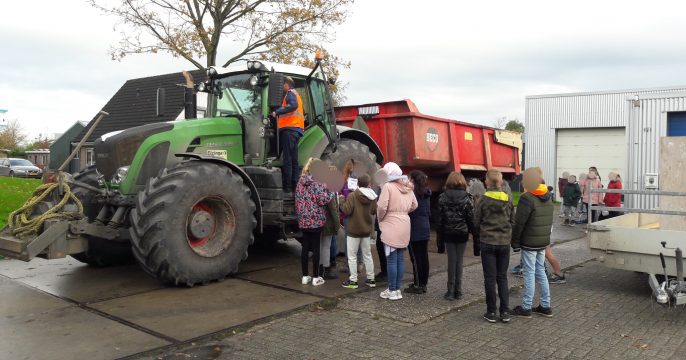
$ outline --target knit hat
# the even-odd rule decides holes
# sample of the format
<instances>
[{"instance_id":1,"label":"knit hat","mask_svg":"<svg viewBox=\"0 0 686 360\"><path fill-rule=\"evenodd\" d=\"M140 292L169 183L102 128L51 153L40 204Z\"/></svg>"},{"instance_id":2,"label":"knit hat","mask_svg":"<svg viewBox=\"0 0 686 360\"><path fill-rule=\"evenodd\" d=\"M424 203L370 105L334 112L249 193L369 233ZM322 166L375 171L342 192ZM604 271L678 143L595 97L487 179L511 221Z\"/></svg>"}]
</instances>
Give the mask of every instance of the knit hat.
<instances>
[{"instance_id":1,"label":"knit hat","mask_svg":"<svg viewBox=\"0 0 686 360\"><path fill-rule=\"evenodd\" d=\"M393 162L389 162L384 165L383 169L388 175L387 181L389 182L398 180L403 179L407 179L407 176L402 175L402 171L401 168L395 163Z\"/></svg>"}]
</instances>

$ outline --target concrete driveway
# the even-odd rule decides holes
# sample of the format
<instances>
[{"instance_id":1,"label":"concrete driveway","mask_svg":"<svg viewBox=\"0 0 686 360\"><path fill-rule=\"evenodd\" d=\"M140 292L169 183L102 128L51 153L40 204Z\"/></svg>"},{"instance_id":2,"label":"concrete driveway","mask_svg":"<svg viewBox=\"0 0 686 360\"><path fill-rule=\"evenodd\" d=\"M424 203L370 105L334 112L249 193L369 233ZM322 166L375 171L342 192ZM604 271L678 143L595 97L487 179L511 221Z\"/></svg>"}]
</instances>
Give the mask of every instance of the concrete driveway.
<instances>
[{"instance_id":1,"label":"concrete driveway","mask_svg":"<svg viewBox=\"0 0 686 360\"><path fill-rule=\"evenodd\" d=\"M239 273L218 283L191 288L166 287L147 275L136 265L102 268L89 267L69 257L59 260L35 259L28 263L14 260L0 260L0 350L0 358L26 359L106 359L122 357L199 338L228 329L266 319L335 297L356 292L339 286L346 274L341 273L341 280L332 280L319 287L300 284L299 245L296 241L280 242L272 249L252 249L250 257L241 267ZM437 271L445 268L444 256L432 254ZM408 262L407 279L411 278L411 267Z\"/></svg>"}]
</instances>

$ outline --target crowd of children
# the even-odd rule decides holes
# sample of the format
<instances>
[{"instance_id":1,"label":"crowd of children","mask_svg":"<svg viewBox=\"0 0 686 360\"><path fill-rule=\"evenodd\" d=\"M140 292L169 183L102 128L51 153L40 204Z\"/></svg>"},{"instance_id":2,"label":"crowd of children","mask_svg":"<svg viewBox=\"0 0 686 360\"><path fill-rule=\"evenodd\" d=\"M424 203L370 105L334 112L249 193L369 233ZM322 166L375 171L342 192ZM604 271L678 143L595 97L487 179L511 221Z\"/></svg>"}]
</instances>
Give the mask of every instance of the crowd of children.
<instances>
[{"instance_id":1,"label":"crowd of children","mask_svg":"<svg viewBox=\"0 0 686 360\"><path fill-rule=\"evenodd\" d=\"M565 171L558 180L558 186L559 192L562 198L560 216L563 220L563 225L570 226L574 226L579 223L584 223L588 221L589 211L589 205L594 206L601 205L607 207L613 207L617 208L621 207L622 198L621 194L615 193L605 193L604 196L597 192L591 193L591 189L598 189L604 187L602 180L595 165L588 168L588 173L581 173L578 177ZM617 211L603 211L591 210L590 217L593 222L614 217L622 214ZM608 178L608 189L622 189L621 176L615 171L609 173Z\"/></svg>"},{"instance_id":2,"label":"crowd of children","mask_svg":"<svg viewBox=\"0 0 686 360\"><path fill-rule=\"evenodd\" d=\"M344 288L356 289L360 286L376 287L377 282L386 279L388 286L380 294L381 299L402 300L401 285L404 273L404 252L408 250L413 269L413 281L403 292L415 294L426 294L429 275L428 245L430 240L431 196L427 175L416 170L405 176L397 164L389 162L372 178L366 174L352 174L352 166L347 165L343 191L332 191L314 178L310 168L320 160L310 159L304 168L296 190L295 200L300 228L303 232L302 249L302 283L320 286L327 279L335 279L336 236L344 233L348 278L341 283ZM552 316L548 277L544 263L548 259L554 271L551 278L565 279L550 249L554 195L544 183L541 168L530 168L523 175L524 192L515 208L509 187L498 170L488 170L482 191L467 191L469 186L464 176L457 172L450 173L438 201L436 220L436 239L439 250L448 254L448 278L445 299L451 301L462 298L462 281L463 259L471 235L474 256L480 256L483 270L486 307L485 319L490 322L509 322L511 315L531 317L532 312L547 317ZM598 186L597 170L591 170L580 185L574 175L563 174L564 184L559 183L558 188L563 199L562 210L565 225L572 224L579 211L579 203L600 204L600 198L589 196L589 189ZM509 308L509 286L507 278L511 250L521 253L521 275L525 279L521 305ZM381 272L375 275L371 246L375 241ZM534 307L535 286L539 286L540 302ZM362 267L365 271L364 285L357 277ZM308 260L311 252L313 265L311 277L309 271ZM605 203L620 202L606 196ZM611 173L611 180L617 182L618 175Z\"/></svg>"}]
</instances>

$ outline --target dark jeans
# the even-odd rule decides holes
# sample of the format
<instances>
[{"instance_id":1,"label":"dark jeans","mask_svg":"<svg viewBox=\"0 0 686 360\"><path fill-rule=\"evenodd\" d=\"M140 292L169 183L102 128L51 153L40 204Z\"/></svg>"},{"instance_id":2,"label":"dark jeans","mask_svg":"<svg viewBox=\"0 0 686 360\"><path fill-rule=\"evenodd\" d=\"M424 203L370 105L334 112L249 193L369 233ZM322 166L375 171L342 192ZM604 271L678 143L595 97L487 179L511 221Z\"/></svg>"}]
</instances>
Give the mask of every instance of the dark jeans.
<instances>
[{"instance_id":1,"label":"dark jeans","mask_svg":"<svg viewBox=\"0 0 686 360\"><path fill-rule=\"evenodd\" d=\"M301 134L294 130L290 129L281 129L279 132L279 136L282 166L282 178L283 190L286 192L292 192L294 191L299 179L300 172L298 160L298 142L301 136Z\"/></svg>"},{"instance_id":2,"label":"dark jeans","mask_svg":"<svg viewBox=\"0 0 686 360\"><path fill-rule=\"evenodd\" d=\"M448 274L447 291L455 295L461 294L462 289L461 284L463 269L463 259L465 251L467 245L467 241L446 241L445 246L448 258Z\"/></svg>"},{"instance_id":3,"label":"dark jeans","mask_svg":"<svg viewBox=\"0 0 686 360\"><path fill-rule=\"evenodd\" d=\"M379 260L379 265L381 270L380 274L386 274L387 272L387 261L383 242L381 240L381 231L377 231L376 247Z\"/></svg>"},{"instance_id":4,"label":"dark jeans","mask_svg":"<svg viewBox=\"0 0 686 360\"><path fill-rule=\"evenodd\" d=\"M320 245L321 229L313 231L303 231L301 257L302 276L309 276L308 265L308 252L312 251L313 277L315 278L320 276L319 272L320 252Z\"/></svg>"},{"instance_id":5,"label":"dark jeans","mask_svg":"<svg viewBox=\"0 0 686 360\"><path fill-rule=\"evenodd\" d=\"M429 270L428 246L428 241L411 241L408 248L413 268L414 280L414 285L417 286L424 287L428 284Z\"/></svg>"},{"instance_id":6,"label":"dark jeans","mask_svg":"<svg viewBox=\"0 0 686 360\"><path fill-rule=\"evenodd\" d=\"M509 310L509 289L507 277L507 273L509 264L510 250L509 245L491 245L482 242L480 247L484 277L484 282L487 306L487 312L491 313L495 313L498 308L496 304L496 296L500 299L500 314ZM498 295L496 295L496 283Z\"/></svg>"},{"instance_id":7,"label":"dark jeans","mask_svg":"<svg viewBox=\"0 0 686 360\"><path fill-rule=\"evenodd\" d=\"M337 236L335 235L333 235L331 243L330 252L330 258L334 260L337 255Z\"/></svg>"}]
</instances>

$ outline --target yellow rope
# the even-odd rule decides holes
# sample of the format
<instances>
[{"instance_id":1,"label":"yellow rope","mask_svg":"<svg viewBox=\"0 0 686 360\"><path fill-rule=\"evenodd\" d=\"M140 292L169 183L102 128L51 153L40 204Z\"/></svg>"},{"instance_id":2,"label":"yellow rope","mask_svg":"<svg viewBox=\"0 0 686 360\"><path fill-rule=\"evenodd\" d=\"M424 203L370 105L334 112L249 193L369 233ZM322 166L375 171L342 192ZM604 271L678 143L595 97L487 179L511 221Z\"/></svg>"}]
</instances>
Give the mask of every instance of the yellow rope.
<instances>
[{"instance_id":1,"label":"yellow rope","mask_svg":"<svg viewBox=\"0 0 686 360\"><path fill-rule=\"evenodd\" d=\"M31 198L26 201L23 206L11 213L8 220L8 226L13 235L20 238L39 233L45 221L54 218L63 218L67 220L74 220L83 217L83 206L79 199L72 193L70 188L67 183L66 176L63 172L58 172L56 183L44 184L35 190ZM54 206L44 213L32 218L31 217L35 205L42 201L54 191L62 188L64 193L62 199ZM65 212L61 211L70 200L77 206L78 212Z\"/></svg>"}]
</instances>

